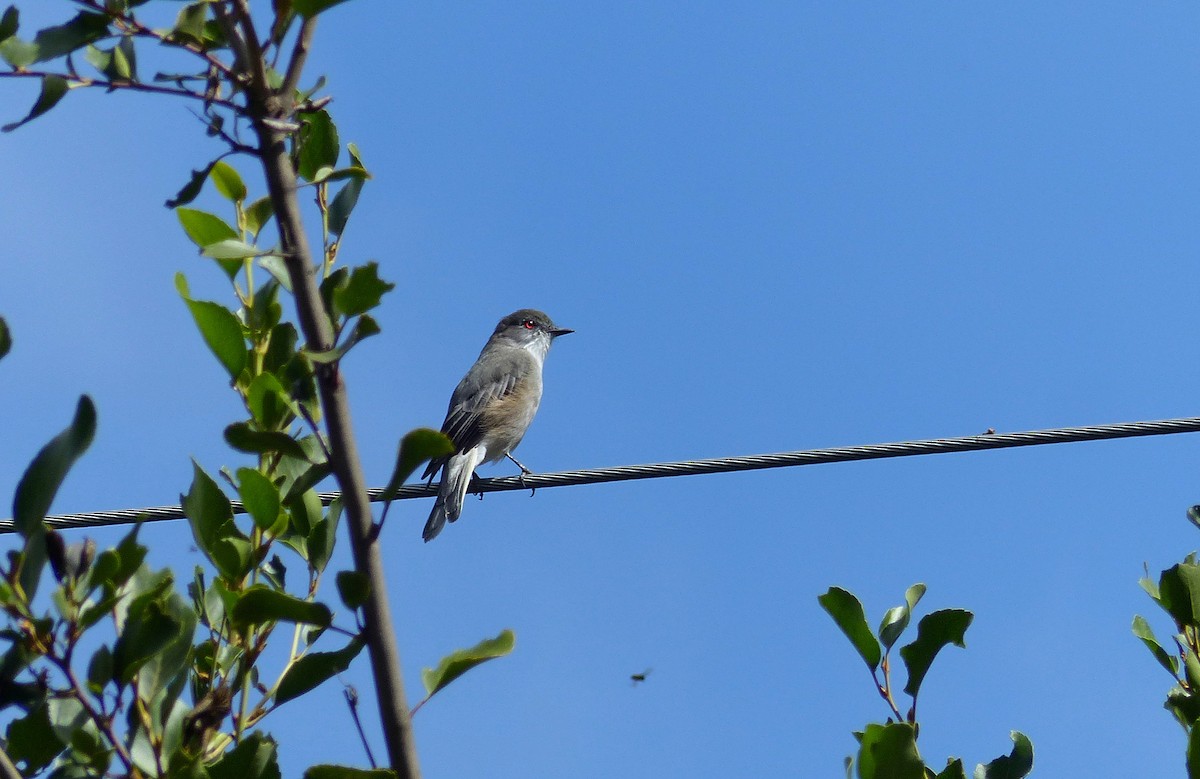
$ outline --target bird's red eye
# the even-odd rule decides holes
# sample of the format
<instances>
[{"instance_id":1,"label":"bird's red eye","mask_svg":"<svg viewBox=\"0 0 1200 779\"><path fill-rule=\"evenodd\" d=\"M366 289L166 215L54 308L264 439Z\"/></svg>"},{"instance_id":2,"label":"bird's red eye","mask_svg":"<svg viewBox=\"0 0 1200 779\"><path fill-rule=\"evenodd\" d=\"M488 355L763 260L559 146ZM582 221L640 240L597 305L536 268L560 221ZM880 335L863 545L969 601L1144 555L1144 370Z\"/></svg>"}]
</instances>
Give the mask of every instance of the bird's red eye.
<instances>
[{"instance_id":1,"label":"bird's red eye","mask_svg":"<svg viewBox=\"0 0 1200 779\"><path fill-rule=\"evenodd\" d=\"M530 319L527 319L522 322L522 324L525 328L531 330L535 328L536 324L534 320Z\"/></svg>"}]
</instances>

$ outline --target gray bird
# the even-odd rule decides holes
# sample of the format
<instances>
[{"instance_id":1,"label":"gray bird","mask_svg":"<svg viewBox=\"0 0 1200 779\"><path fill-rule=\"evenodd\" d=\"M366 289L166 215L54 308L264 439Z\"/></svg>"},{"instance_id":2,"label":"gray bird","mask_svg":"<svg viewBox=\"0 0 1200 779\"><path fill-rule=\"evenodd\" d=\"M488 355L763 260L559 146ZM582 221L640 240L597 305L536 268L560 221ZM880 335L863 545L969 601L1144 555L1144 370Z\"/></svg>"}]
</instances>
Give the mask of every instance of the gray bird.
<instances>
[{"instance_id":1,"label":"gray bird","mask_svg":"<svg viewBox=\"0 0 1200 779\"><path fill-rule=\"evenodd\" d=\"M453 522L459 517L472 475L479 464L498 462L506 457L516 464L525 475L532 472L511 455L526 433L538 409L543 390L542 373L544 361L553 340L574 330L557 327L545 313L532 309L521 309L500 320L477 360L460 382L451 397L447 414L441 429L456 446L456 454L431 461L422 478L432 477L439 469L443 469L437 498L423 531L426 543L437 536L447 521Z\"/></svg>"}]
</instances>

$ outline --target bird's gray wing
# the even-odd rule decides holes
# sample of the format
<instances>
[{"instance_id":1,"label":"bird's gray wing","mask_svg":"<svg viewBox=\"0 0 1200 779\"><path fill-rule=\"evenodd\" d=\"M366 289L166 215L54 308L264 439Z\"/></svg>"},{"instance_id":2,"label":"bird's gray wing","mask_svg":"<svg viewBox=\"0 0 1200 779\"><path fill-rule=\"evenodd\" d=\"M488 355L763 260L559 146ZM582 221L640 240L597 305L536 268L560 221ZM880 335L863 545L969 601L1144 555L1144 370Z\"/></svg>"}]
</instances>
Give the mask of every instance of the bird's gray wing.
<instances>
[{"instance_id":1,"label":"bird's gray wing","mask_svg":"<svg viewBox=\"0 0 1200 779\"><path fill-rule=\"evenodd\" d=\"M476 363L455 389L441 431L451 439L459 453L469 450L481 442L484 436L481 424L481 411L494 402L512 393L520 381L532 367L532 359L522 350L514 350L516 354L509 355L507 359L484 359ZM435 473L445 463L446 457L430 462L422 478L427 478Z\"/></svg>"}]
</instances>

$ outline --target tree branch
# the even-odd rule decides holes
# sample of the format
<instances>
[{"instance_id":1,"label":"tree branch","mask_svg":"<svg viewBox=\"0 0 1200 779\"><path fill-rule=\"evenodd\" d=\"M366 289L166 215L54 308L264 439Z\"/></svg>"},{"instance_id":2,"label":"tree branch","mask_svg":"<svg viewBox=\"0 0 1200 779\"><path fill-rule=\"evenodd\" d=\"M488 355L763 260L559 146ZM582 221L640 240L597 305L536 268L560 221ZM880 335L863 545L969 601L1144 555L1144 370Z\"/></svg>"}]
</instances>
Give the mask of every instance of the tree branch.
<instances>
[{"instance_id":1,"label":"tree branch","mask_svg":"<svg viewBox=\"0 0 1200 779\"><path fill-rule=\"evenodd\" d=\"M281 86L279 91L282 98L290 103L293 95L298 86L299 81L310 47L316 24L316 16L305 18L297 35L291 57Z\"/></svg>"},{"instance_id":2,"label":"tree branch","mask_svg":"<svg viewBox=\"0 0 1200 779\"><path fill-rule=\"evenodd\" d=\"M161 32L145 26L130 13L123 14L111 11L100 0L77 0L82 6L107 15L126 29L138 36L154 39L162 44L183 49L205 60L233 81L238 81L235 69L198 45L185 40L171 37L170 33Z\"/></svg>"},{"instance_id":3,"label":"tree branch","mask_svg":"<svg viewBox=\"0 0 1200 779\"><path fill-rule=\"evenodd\" d=\"M5 751L0 750L0 776L3 779L22 779L21 775L10 758Z\"/></svg>"},{"instance_id":4,"label":"tree branch","mask_svg":"<svg viewBox=\"0 0 1200 779\"><path fill-rule=\"evenodd\" d=\"M199 92L193 92L182 88L168 87L137 81L113 81L84 77L75 74L40 71L21 70L19 71L0 71L0 78L43 78L50 76L61 78L67 81L71 88L84 87L97 87L112 91L123 90L191 98L239 112L244 111L244 107L228 99L211 97Z\"/></svg>"},{"instance_id":5,"label":"tree branch","mask_svg":"<svg viewBox=\"0 0 1200 779\"><path fill-rule=\"evenodd\" d=\"M371 541L372 519L365 481L352 431L348 398L337 364L321 364L315 366L318 389L327 426L332 469L340 487L356 569L368 576L369 594L363 608L364 628L390 765L403 779L418 779L420 772L404 691L398 652L387 599L387 588L379 547ZM300 216L295 170L287 148L288 135L279 129L280 120L293 120L291 93L277 94L268 85L265 64L251 18L248 0L235 0L231 25L241 28L237 32L250 74L248 112L260 142L261 160L275 214L283 257L295 295L298 320L309 350L327 351L334 347L334 335L316 282L314 262ZM298 81L304 58L301 51L289 65L288 77ZM307 36L302 29L300 40L305 42L311 34L311 24Z\"/></svg>"}]
</instances>

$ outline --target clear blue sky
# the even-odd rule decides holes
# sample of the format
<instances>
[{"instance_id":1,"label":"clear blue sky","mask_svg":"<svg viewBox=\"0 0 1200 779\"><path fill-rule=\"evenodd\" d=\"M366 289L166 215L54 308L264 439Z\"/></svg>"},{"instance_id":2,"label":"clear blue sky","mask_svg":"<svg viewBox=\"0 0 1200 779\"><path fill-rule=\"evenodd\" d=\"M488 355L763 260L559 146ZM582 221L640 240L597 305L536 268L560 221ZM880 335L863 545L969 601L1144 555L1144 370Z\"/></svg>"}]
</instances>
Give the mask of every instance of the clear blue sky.
<instances>
[{"instance_id":1,"label":"clear blue sky","mask_svg":"<svg viewBox=\"0 0 1200 779\"><path fill-rule=\"evenodd\" d=\"M1197 240L1200 211L1199 10L1191 3L702 3L401 3L354 0L322 18L310 72L327 74L343 139L356 141L376 178L365 189L343 249L347 260L377 259L397 288L379 312L384 332L345 363L368 481L385 482L402 432L441 421L448 395L502 314L532 305L576 330L549 355L543 408L518 455L544 471L1197 414ZM958 754L970 766L1009 751L1011 728L1034 740L1037 776L1181 776L1182 732L1160 705L1170 681L1129 631L1135 613L1170 631L1136 584L1145 562L1155 575L1198 545L1183 512L1200 498L1195 435L944 456L490 495L428 546L419 539L428 501L402 503L384 534L392 600L410 697L418 699L420 667L509 626L518 634L515 654L462 678L415 718L421 758L428 777L839 776L855 730L886 715L861 662L815 601L832 584L859 594L873 624L917 580L930 586L922 608L965 607L976 613L966 646L940 655L923 689L921 748L932 765ZM4 444L0 452L0 506L35 451L65 424L80 392L98 401L100 434L63 489L56 511L172 504L190 480L190 456L211 469L240 462L220 440L239 408L171 286L183 269L199 296L222 295L221 274L197 256L162 201L217 150L182 104L149 97L74 93L44 119L0 139L0 203L7 256L0 298L16 347L0 365ZM287 776L316 761L364 762L335 682L267 720L283 746ZM186 525L146 527L155 560L187 578L198 561ZM36 87L0 81L5 122L25 114ZM22 2L30 25L64 17L70 3ZM364 691L370 686L364 657L344 677ZM636 689L629 674L655 669Z\"/></svg>"}]
</instances>

